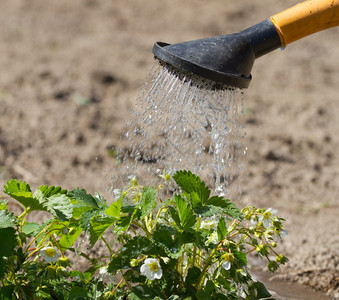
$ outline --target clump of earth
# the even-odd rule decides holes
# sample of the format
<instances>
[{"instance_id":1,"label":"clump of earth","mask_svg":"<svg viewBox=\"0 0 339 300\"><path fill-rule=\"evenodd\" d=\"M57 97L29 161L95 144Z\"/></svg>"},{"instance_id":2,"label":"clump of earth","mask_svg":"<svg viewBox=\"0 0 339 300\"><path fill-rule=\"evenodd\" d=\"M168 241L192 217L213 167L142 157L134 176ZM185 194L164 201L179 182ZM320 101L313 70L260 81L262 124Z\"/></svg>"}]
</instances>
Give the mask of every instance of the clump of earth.
<instances>
[{"instance_id":1,"label":"clump of earth","mask_svg":"<svg viewBox=\"0 0 339 300\"><path fill-rule=\"evenodd\" d=\"M0 183L2 187L9 178L25 179L34 189L42 184L59 185L67 189L82 187L91 192L100 191L110 200L111 178L116 168L116 151L120 146L120 134L131 115L129 110L136 104L138 92L153 63L151 50L154 42L159 40L171 43L236 32L255 24L296 3L296 1L250 0L228 2L217 0L206 1L198 0L131 1L63 0L48 2L41 0L2 0L0 4ZM278 50L258 59L253 70L253 79L249 89L245 91L245 105L247 161L241 184L243 194L239 205L251 203L257 206L277 208L284 219L289 233L279 248L291 259L275 276L288 281L294 281L322 292L334 299L339 299L339 201L339 135L339 106L338 102L339 68L335 49L339 49L338 28L334 28L297 41L282 51ZM11 204L12 209L20 209Z\"/></svg>"}]
</instances>

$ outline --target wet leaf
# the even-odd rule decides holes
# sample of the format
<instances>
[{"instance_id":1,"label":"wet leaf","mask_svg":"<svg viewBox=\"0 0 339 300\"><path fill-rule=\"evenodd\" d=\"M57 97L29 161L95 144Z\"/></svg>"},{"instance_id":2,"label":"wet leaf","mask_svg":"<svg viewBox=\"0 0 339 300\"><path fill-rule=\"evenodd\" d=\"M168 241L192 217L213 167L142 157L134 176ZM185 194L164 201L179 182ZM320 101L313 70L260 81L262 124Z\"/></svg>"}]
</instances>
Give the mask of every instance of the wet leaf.
<instances>
[{"instance_id":1,"label":"wet leaf","mask_svg":"<svg viewBox=\"0 0 339 300\"><path fill-rule=\"evenodd\" d=\"M116 220L114 217L105 215L97 215L92 218L90 222L90 243L92 247L95 243L96 243L98 239L100 239L104 232L112 225L113 225Z\"/></svg>"},{"instance_id":2,"label":"wet leaf","mask_svg":"<svg viewBox=\"0 0 339 300\"><path fill-rule=\"evenodd\" d=\"M228 199L223 198L218 196L214 196L210 198L209 198L205 205L218 207L222 208L223 212L230 216L230 217L235 218L241 220L243 217L241 211L237 208L236 207L234 203L233 203Z\"/></svg>"},{"instance_id":3,"label":"wet leaf","mask_svg":"<svg viewBox=\"0 0 339 300\"><path fill-rule=\"evenodd\" d=\"M13 214L5 210L1 210L0 213L0 228L7 228L15 226L15 223L16 219L13 215Z\"/></svg>"},{"instance_id":4,"label":"wet leaf","mask_svg":"<svg viewBox=\"0 0 339 300\"><path fill-rule=\"evenodd\" d=\"M208 200L210 193L210 191L203 181L201 181L200 177L194 174L189 171L177 171L173 176L173 178L180 188L185 192L191 195L192 195L193 201L195 205L199 206L198 204L199 202L200 206L204 205L207 200Z\"/></svg>"},{"instance_id":5,"label":"wet leaf","mask_svg":"<svg viewBox=\"0 0 339 300\"><path fill-rule=\"evenodd\" d=\"M141 210L141 214L140 218L143 218L151 213L152 209L156 206L156 191L154 187L150 188L148 187L144 187L142 193L141 200L139 206Z\"/></svg>"},{"instance_id":6,"label":"wet leaf","mask_svg":"<svg viewBox=\"0 0 339 300\"><path fill-rule=\"evenodd\" d=\"M181 226L184 228L191 228L194 224L195 226L196 218L196 217L191 207L181 196L177 195L175 195L175 200L178 208Z\"/></svg>"},{"instance_id":7,"label":"wet leaf","mask_svg":"<svg viewBox=\"0 0 339 300\"><path fill-rule=\"evenodd\" d=\"M113 217L119 218L120 216L121 207L122 203L122 197L120 197L117 201L113 202L106 210L105 213Z\"/></svg>"},{"instance_id":8,"label":"wet leaf","mask_svg":"<svg viewBox=\"0 0 339 300\"><path fill-rule=\"evenodd\" d=\"M226 223L224 219L225 218L220 218L218 224L217 228L218 240L219 242L225 238L227 231Z\"/></svg>"}]
</instances>

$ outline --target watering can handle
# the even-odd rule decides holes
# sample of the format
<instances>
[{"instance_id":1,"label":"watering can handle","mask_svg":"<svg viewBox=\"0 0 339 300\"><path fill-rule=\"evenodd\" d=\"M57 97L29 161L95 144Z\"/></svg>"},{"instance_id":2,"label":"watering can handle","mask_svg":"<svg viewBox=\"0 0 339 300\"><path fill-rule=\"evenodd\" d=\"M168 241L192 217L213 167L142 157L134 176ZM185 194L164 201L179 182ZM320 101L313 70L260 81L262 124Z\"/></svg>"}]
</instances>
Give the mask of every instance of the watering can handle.
<instances>
[{"instance_id":1,"label":"watering can handle","mask_svg":"<svg viewBox=\"0 0 339 300\"><path fill-rule=\"evenodd\" d=\"M280 37L282 47L311 34L339 25L339 0L307 0L272 16L270 19L274 25Z\"/></svg>"}]
</instances>

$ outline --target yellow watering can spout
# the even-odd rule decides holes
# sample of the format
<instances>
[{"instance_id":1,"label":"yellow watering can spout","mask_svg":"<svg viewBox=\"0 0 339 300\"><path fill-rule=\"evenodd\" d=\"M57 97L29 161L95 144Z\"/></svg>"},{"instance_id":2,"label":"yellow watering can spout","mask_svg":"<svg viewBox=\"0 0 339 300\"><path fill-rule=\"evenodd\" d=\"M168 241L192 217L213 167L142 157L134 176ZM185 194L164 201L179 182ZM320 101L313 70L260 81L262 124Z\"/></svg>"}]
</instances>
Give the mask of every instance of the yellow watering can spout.
<instances>
[{"instance_id":1,"label":"yellow watering can spout","mask_svg":"<svg viewBox=\"0 0 339 300\"><path fill-rule=\"evenodd\" d=\"M281 40L282 47L302 38L317 32L334 27L339 25L339 0L308 0L285 10L274 15L270 19L275 26Z\"/></svg>"}]
</instances>

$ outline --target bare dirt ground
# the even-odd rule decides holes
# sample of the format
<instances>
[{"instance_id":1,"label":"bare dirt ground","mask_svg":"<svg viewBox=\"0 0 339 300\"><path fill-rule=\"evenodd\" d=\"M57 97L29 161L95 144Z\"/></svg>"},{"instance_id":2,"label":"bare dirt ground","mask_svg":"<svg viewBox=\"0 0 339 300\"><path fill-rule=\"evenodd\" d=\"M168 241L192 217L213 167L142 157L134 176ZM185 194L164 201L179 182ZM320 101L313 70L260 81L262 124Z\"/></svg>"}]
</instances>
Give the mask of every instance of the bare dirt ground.
<instances>
[{"instance_id":1,"label":"bare dirt ground","mask_svg":"<svg viewBox=\"0 0 339 300\"><path fill-rule=\"evenodd\" d=\"M153 63L152 46L158 40L173 43L240 31L263 20L285 8L297 4L295 0L276 1L272 0L209 1L195 0L118 0L110 1L88 0L29 0L1 0L0 8L0 184L11 178L24 179L34 188L42 184L60 185L65 188L84 187L90 192L99 191L108 194L114 162L110 150L119 146L119 132L136 100L139 88ZM283 51L278 50L258 59L253 70L253 81L245 94L248 165L243 181L243 203L250 202L258 206L277 208L286 221L288 233L282 247L291 261L275 276L310 286L326 293L334 299L339 299L339 154L339 102L338 27L306 38L289 46Z\"/></svg>"}]
</instances>

